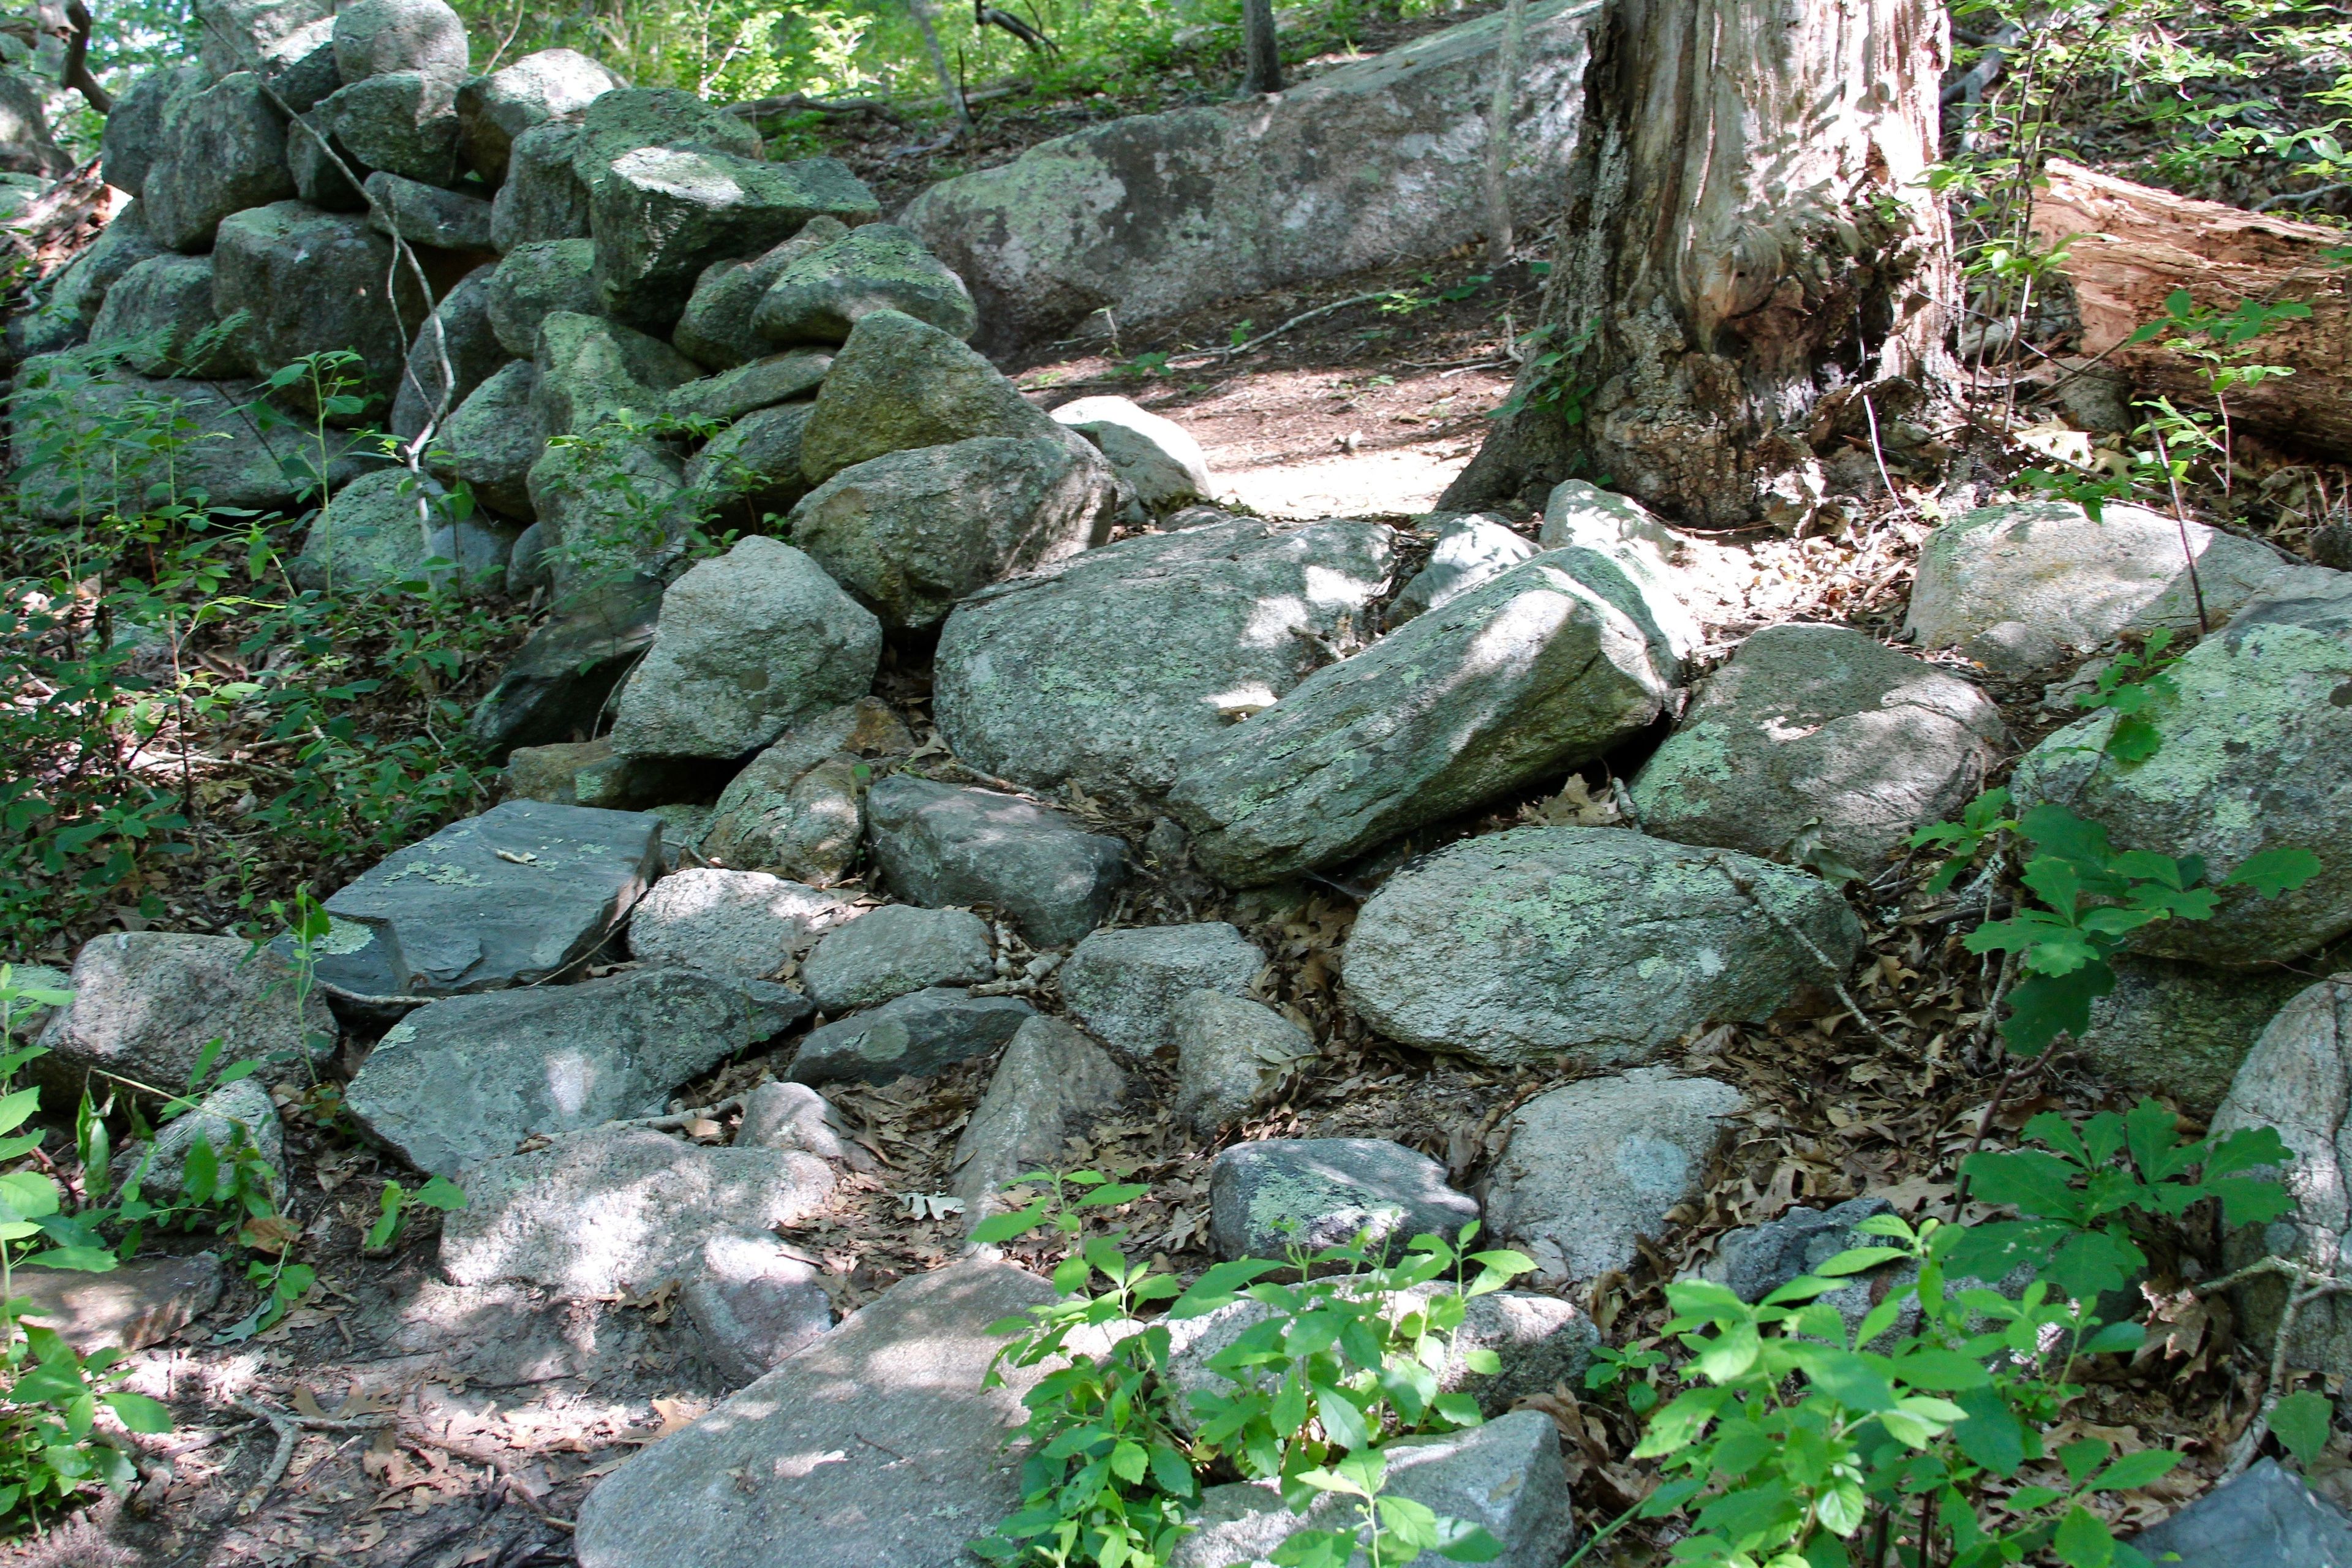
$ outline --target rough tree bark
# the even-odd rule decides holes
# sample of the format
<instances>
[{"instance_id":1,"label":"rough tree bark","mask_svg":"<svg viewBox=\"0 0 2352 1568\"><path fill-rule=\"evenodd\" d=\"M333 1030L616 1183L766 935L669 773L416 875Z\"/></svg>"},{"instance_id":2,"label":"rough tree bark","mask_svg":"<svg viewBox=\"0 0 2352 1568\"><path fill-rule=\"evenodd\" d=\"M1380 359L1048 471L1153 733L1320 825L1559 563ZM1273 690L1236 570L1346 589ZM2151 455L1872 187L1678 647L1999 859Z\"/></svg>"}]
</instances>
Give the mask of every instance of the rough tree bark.
<instances>
[{"instance_id":1,"label":"rough tree bark","mask_svg":"<svg viewBox=\"0 0 2352 1568\"><path fill-rule=\"evenodd\" d=\"M1241 89L1242 96L1279 92L1282 87L1277 38L1272 0L1243 0L1243 14L1245 69Z\"/></svg>"},{"instance_id":2,"label":"rough tree bark","mask_svg":"<svg viewBox=\"0 0 2352 1568\"><path fill-rule=\"evenodd\" d=\"M1804 524L1849 468L1865 484L1871 458L1845 440L1867 432L1866 393L1880 421L1915 408L1950 373L1942 345L1949 266L1948 226L1920 178L1936 155L1937 92L1948 46L1943 7L1930 0L1612 0L1598 23L1582 129L1559 232L1561 245L1509 415L1440 504L1466 509L1533 495L1571 473L1602 480L1694 525Z\"/></svg>"}]
</instances>

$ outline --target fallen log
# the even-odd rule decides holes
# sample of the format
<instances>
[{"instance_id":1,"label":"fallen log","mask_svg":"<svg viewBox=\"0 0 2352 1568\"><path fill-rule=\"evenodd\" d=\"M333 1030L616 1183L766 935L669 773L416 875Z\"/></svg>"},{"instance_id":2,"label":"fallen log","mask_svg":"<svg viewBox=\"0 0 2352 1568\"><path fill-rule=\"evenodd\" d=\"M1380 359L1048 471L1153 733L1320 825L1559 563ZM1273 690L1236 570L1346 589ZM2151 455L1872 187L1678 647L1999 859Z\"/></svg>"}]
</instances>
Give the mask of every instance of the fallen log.
<instances>
[{"instance_id":1,"label":"fallen log","mask_svg":"<svg viewBox=\"0 0 2352 1568\"><path fill-rule=\"evenodd\" d=\"M2330 263L2324 254L2352 240L2344 231L2187 197L2113 178L2054 158L2046 164L2047 188L2036 195L2032 228L2045 243L2071 237L2062 266L2073 286L2082 323L2081 353L2126 373L2140 396L2167 395L2185 409L2213 407L2202 365L2162 340L2135 344L2126 342L2142 324L2164 319L2168 296L2186 289L2198 305L2226 312L2244 300L2304 302L2312 315L2278 323L2257 340L2252 363L2290 367L2294 374L2234 388L2227 396L2232 426L2301 451L2352 458L2352 269Z\"/></svg>"}]
</instances>

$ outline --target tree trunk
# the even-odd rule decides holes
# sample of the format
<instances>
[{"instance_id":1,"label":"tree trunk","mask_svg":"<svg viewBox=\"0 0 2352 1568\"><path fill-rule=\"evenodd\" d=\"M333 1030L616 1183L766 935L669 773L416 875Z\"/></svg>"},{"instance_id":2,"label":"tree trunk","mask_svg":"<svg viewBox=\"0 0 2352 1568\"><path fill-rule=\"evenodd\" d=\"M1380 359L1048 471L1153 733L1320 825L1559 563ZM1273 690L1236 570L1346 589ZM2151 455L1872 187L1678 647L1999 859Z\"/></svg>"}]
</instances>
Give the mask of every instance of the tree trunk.
<instances>
[{"instance_id":1,"label":"tree trunk","mask_svg":"<svg viewBox=\"0 0 2352 1568\"><path fill-rule=\"evenodd\" d=\"M2326 258L2345 238L2344 231L2182 196L2099 174L2062 160L2045 164L2046 188L2036 195L2032 225L2037 237L2047 242L2072 239L2061 267L2074 288L2082 327L2080 352L2126 373L2136 391L2202 409L2214 403L2204 368L2161 340L2130 344L2136 328L2165 318L2168 297L2185 289L2198 307L2228 312L2245 300L2305 303L2310 317L2282 321L2249 343L2252 362L2286 366L2294 374L2237 387L2227 395L2231 424L2299 449L2340 458L2352 457L2352 368L2345 351L2352 331L2344 275Z\"/></svg>"},{"instance_id":2,"label":"tree trunk","mask_svg":"<svg viewBox=\"0 0 2352 1568\"><path fill-rule=\"evenodd\" d=\"M1942 344L1949 266L1948 225L1920 178L1935 156L1937 90L1948 46L1943 7L1927 0L1612 0L1599 22L1585 89L1585 117L1559 232L1564 237L1507 416L1441 504L1464 509L1539 493L1572 473L1610 485L1695 525L1801 527L1835 485L1874 483L1866 445L1865 394L1880 420L1914 410L1950 374Z\"/></svg>"},{"instance_id":3,"label":"tree trunk","mask_svg":"<svg viewBox=\"0 0 2352 1568\"><path fill-rule=\"evenodd\" d=\"M954 132L959 139L970 136L971 129L969 109L960 84L950 68L936 29L933 15L928 0L908 0L908 8L919 28L940 86L942 94L954 120Z\"/></svg>"},{"instance_id":4,"label":"tree trunk","mask_svg":"<svg viewBox=\"0 0 2352 1568\"><path fill-rule=\"evenodd\" d=\"M1504 35L1497 59L1495 84L1488 109L1486 188L1489 271L1497 273L1511 261L1515 237L1508 187L1508 173L1513 152L1512 136L1524 53L1525 0L1507 0Z\"/></svg>"},{"instance_id":5,"label":"tree trunk","mask_svg":"<svg viewBox=\"0 0 2352 1568\"><path fill-rule=\"evenodd\" d=\"M1272 0L1244 0L1243 12L1246 73L1240 92L1244 96L1279 92L1283 88Z\"/></svg>"}]
</instances>

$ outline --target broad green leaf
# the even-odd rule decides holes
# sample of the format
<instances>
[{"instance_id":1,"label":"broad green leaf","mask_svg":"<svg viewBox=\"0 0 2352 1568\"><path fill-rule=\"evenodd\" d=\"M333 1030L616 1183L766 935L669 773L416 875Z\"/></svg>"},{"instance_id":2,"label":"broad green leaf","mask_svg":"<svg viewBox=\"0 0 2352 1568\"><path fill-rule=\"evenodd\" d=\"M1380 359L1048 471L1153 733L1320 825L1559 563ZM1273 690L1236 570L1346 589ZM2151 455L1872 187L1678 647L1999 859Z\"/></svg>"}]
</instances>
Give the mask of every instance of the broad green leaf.
<instances>
[{"instance_id":1,"label":"broad green leaf","mask_svg":"<svg viewBox=\"0 0 2352 1568\"><path fill-rule=\"evenodd\" d=\"M2109 1568L2115 1555L2115 1542L2111 1532L2102 1520L2077 1505L2061 1521L2051 1546L2065 1568Z\"/></svg>"},{"instance_id":2,"label":"broad green leaf","mask_svg":"<svg viewBox=\"0 0 2352 1568\"><path fill-rule=\"evenodd\" d=\"M147 1396L127 1391L118 1390L103 1395L103 1401L131 1432L142 1435L158 1435L170 1432L173 1427L171 1414L165 1405Z\"/></svg>"},{"instance_id":3,"label":"broad green leaf","mask_svg":"<svg viewBox=\"0 0 2352 1568\"><path fill-rule=\"evenodd\" d=\"M2298 846L2281 846L2265 849L2246 859L2221 879L2224 885L2250 887L2263 897L2276 897L2288 890L2299 889L2321 872L2321 861L2310 851Z\"/></svg>"},{"instance_id":4,"label":"broad green leaf","mask_svg":"<svg viewBox=\"0 0 2352 1568\"><path fill-rule=\"evenodd\" d=\"M2100 1468L2113 1452L2112 1445L2096 1438L2084 1438L2063 1446L2056 1452L2056 1457L2071 1479L2080 1484Z\"/></svg>"},{"instance_id":5,"label":"broad green leaf","mask_svg":"<svg viewBox=\"0 0 2352 1568\"><path fill-rule=\"evenodd\" d=\"M2270 1418L2271 1430L2297 1459L2308 1466L2323 1452L2331 1433L2332 1405L2325 1395L2309 1391L2302 1391L2287 1395L2273 1407Z\"/></svg>"},{"instance_id":6,"label":"broad green leaf","mask_svg":"<svg viewBox=\"0 0 2352 1568\"><path fill-rule=\"evenodd\" d=\"M2011 1049L2027 1056L2039 1056L2060 1033L2072 1033L2078 1037L2088 1031L2092 1002L2113 992L2116 978L2111 966L2100 960L2059 975L2028 971L2012 987L2010 994L2011 1016L2001 1025L2001 1035Z\"/></svg>"},{"instance_id":7,"label":"broad green leaf","mask_svg":"<svg viewBox=\"0 0 2352 1568\"><path fill-rule=\"evenodd\" d=\"M1991 1376L1979 1362L1949 1350L1927 1349L1913 1352L1897 1358L1893 1368L1894 1375L1910 1387L1938 1393L1952 1393L1988 1386Z\"/></svg>"},{"instance_id":8,"label":"broad green leaf","mask_svg":"<svg viewBox=\"0 0 2352 1568\"><path fill-rule=\"evenodd\" d=\"M0 1098L0 1132L13 1131L37 1110L39 1096L38 1089L27 1089Z\"/></svg>"}]
</instances>

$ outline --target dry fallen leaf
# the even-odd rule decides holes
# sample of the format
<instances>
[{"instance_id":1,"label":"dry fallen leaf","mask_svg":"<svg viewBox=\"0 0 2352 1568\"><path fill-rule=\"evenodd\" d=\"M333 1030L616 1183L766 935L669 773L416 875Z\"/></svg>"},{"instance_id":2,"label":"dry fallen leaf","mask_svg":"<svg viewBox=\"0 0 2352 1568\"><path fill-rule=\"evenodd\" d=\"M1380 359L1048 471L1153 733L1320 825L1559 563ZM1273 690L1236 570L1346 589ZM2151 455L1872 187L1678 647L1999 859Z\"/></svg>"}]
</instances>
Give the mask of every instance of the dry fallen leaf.
<instances>
[{"instance_id":1,"label":"dry fallen leaf","mask_svg":"<svg viewBox=\"0 0 2352 1568\"><path fill-rule=\"evenodd\" d=\"M709 1401L690 1396L680 1396L674 1398L656 1398L651 1402L654 1410L663 1424L650 1440L657 1440L691 1425L709 1409Z\"/></svg>"}]
</instances>

